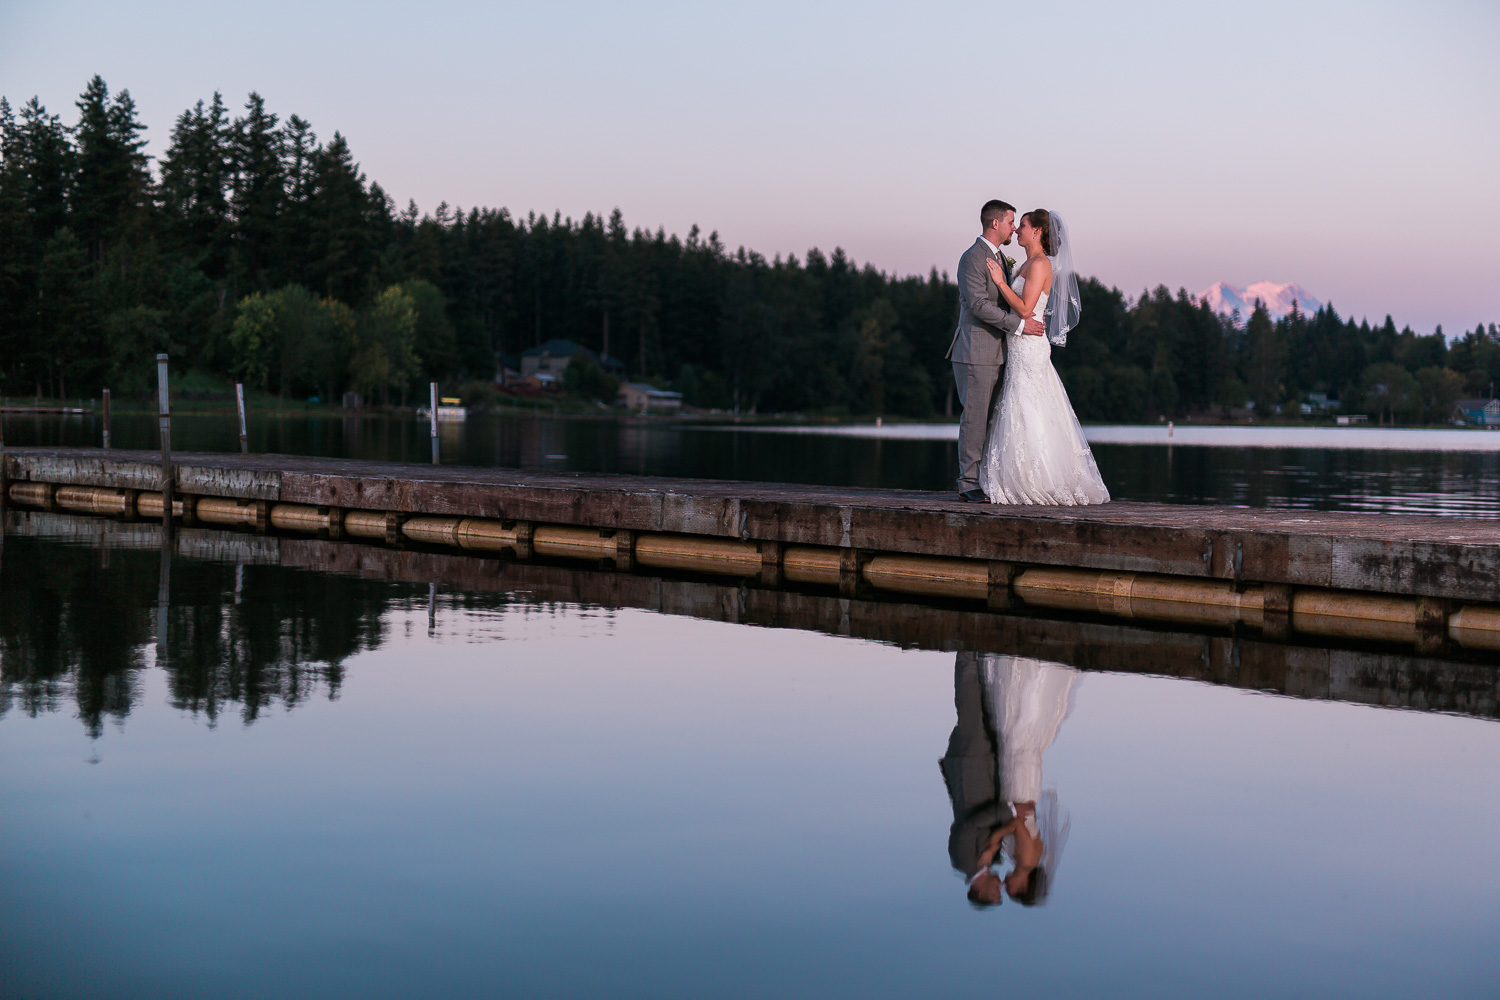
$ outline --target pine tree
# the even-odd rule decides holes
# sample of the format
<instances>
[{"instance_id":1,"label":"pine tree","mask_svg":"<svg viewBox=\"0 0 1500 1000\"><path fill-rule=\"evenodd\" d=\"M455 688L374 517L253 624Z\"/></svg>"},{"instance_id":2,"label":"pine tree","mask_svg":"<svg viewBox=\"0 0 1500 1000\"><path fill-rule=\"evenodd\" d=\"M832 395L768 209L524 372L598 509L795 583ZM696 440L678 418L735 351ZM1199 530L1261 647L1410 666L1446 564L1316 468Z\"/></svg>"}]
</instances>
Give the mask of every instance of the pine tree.
<instances>
[{"instance_id":1,"label":"pine tree","mask_svg":"<svg viewBox=\"0 0 1500 1000\"><path fill-rule=\"evenodd\" d=\"M25 192L28 180L24 168L23 152L24 147L16 120L8 101L0 96L0 384L15 380L20 374L23 348L22 317L30 286L31 228L25 205Z\"/></svg>"},{"instance_id":2,"label":"pine tree","mask_svg":"<svg viewBox=\"0 0 1500 1000\"><path fill-rule=\"evenodd\" d=\"M171 241L181 252L198 259L202 271L212 280L221 281L227 278L234 231L230 200L231 168L231 134L226 107L217 91L207 109L202 101L180 115L174 127L171 144L161 161L161 200L169 222L167 228Z\"/></svg>"},{"instance_id":3,"label":"pine tree","mask_svg":"<svg viewBox=\"0 0 1500 1000\"><path fill-rule=\"evenodd\" d=\"M363 175L353 161L347 141L336 131L330 143L313 157L312 170L313 185L306 207L309 225L309 256L307 270L310 281L322 293L345 302L355 303L367 299L374 276L375 253L370 234L371 203Z\"/></svg>"},{"instance_id":4,"label":"pine tree","mask_svg":"<svg viewBox=\"0 0 1500 1000\"><path fill-rule=\"evenodd\" d=\"M58 116L49 114L33 97L22 109L4 154L9 165L13 159L12 182L18 186L20 204L30 223L30 238L39 245L49 239L67 223L68 195L76 165L67 130Z\"/></svg>"},{"instance_id":5,"label":"pine tree","mask_svg":"<svg viewBox=\"0 0 1500 1000\"><path fill-rule=\"evenodd\" d=\"M1247 377L1248 388L1255 405L1256 413L1264 419L1273 413L1273 406L1281 402L1285 354L1280 332L1271 321L1264 303L1257 300L1254 311L1246 327Z\"/></svg>"},{"instance_id":6,"label":"pine tree","mask_svg":"<svg viewBox=\"0 0 1500 1000\"><path fill-rule=\"evenodd\" d=\"M93 308L88 253L69 228L63 227L46 242L38 270L35 333L32 348L38 382L46 386L48 394L61 399L68 396L70 383L77 389L79 381L98 375L90 367L99 360L94 334L97 325L90 321Z\"/></svg>"},{"instance_id":7,"label":"pine tree","mask_svg":"<svg viewBox=\"0 0 1500 1000\"><path fill-rule=\"evenodd\" d=\"M283 163L284 137L277 127L278 117L266 111L262 97L253 91L247 99L245 115L234 121L232 144L232 204L235 221L235 267L249 287L263 287L272 277L281 229L280 218L286 198L286 177Z\"/></svg>"},{"instance_id":8,"label":"pine tree","mask_svg":"<svg viewBox=\"0 0 1500 1000\"><path fill-rule=\"evenodd\" d=\"M71 225L86 248L90 260L97 265L103 259L109 242L121 236L132 225L140 221L148 208L150 181L143 141L138 134L146 127L137 120L134 103L126 89L110 99L106 83L96 74L76 103L81 116L75 129L76 169L70 200Z\"/></svg>"},{"instance_id":9,"label":"pine tree","mask_svg":"<svg viewBox=\"0 0 1500 1000\"><path fill-rule=\"evenodd\" d=\"M294 114L287 119L281 132L282 168L285 196L279 221L275 260L272 270L275 279L266 279L266 284L291 281L309 282L308 267L312 257L312 227L309 213L316 187L315 168L319 150L318 138L307 121Z\"/></svg>"}]
</instances>

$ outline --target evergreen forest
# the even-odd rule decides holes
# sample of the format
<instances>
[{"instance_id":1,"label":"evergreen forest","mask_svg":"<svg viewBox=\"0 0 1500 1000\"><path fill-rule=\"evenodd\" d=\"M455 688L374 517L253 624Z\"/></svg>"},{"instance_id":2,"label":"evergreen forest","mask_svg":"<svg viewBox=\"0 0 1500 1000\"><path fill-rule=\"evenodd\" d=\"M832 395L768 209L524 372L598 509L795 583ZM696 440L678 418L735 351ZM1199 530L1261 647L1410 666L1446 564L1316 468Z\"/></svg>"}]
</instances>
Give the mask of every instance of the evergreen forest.
<instances>
[{"instance_id":1,"label":"evergreen forest","mask_svg":"<svg viewBox=\"0 0 1500 1000\"><path fill-rule=\"evenodd\" d=\"M499 367L550 338L566 338L624 363L631 378L678 390L692 406L749 412L936 417L954 410L946 352L957 313L957 290L945 273L903 277L853 262L839 249L768 259L694 228L684 236L627 226L620 213L515 217L504 208L399 207L378 182L366 178L340 132L323 139L296 113L283 118L253 92L237 111L216 94L181 112L161 153L148 155L145 130L128 91L114 92L96 75L80 94L70 123L32 99L17 107L0 97L0 394L81 399L107 386L119 397L150 393L156 352L167 351L178 366L245 382L281 398L334 400L351 390L376 403L403 404L433 377L446 385L492 383ZM1458 397L1489 396L1500 379L1500 333L1493 322L1454 338L1340 317L1333 307L1273 322L1262 308L1243 321L1220 319L1185 293L1161 287L1130 297L1091 278L1083 283L1083 321L1054 357L1081 419L1123 422L1272 409L1295 413L1311 392L1335 397L1342 410L1389 423L1444 423ZM612 399L611 379L579 377L568 383L574 393Z\"/></svg>"}]
</instances>

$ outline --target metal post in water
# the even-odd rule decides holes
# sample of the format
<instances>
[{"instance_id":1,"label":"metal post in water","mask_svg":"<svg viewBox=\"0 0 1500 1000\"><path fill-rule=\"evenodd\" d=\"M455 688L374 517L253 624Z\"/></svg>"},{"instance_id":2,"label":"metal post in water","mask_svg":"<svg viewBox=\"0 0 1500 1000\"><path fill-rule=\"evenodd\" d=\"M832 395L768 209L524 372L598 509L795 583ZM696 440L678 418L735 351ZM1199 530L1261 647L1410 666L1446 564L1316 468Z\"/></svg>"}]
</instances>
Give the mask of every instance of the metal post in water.
<instances>
[{"instance_id":1,"label":"metal post in water","mask_svg":"<svg viewBox=\"0 0 1500 1000\"><path fill-rule=\"evenodd\" d=\"M435 633L435 583L429 583L428 604L428 631L430 636Z\"/></svg>"},{"instance_id":2,"label":"metal post in water","mask_svg":"<svg viewBox=\"0 0 1500 1000\"><path fill-rule=\"evenodd\" d=\"M430 381L430 424L432 459L432 464L439 464L438 409L438 385L437 381Z\"/></svg>"},{"instance_id":3,"label":"metal post in water","mask_svg":"<svg viewBox=\"0 0 1500 1000\"><path fill-rule=\"evenodd\" d=\"M108 450L111 446L111 392L109 388L102 388L102 418L103 422L102 433L102 447Z\"/></svg>"},{"instance_id":4,"label":"metal post in water","mask_svg":"<svg viewBox=\"0 0 1500 1000\"><path fill-rule=\"evenodd\" d=\"M236 382L236 389L240 449L242 454L248 453L246 418L243 383Z\"/></svg>"},{"instance_id":5,"label":"metal post in water","mask_svg":"<svg viewBox=\"0 0 1500 1000\"><path fill-rule=\"evenodd\" d=\"M163 519L164 529L170 533L172 525L174 481L170 443L170 419L168 377L168 354L158 352L159 424L161 455L161 476L163 499Z\"/></svg>"}]
</instances>

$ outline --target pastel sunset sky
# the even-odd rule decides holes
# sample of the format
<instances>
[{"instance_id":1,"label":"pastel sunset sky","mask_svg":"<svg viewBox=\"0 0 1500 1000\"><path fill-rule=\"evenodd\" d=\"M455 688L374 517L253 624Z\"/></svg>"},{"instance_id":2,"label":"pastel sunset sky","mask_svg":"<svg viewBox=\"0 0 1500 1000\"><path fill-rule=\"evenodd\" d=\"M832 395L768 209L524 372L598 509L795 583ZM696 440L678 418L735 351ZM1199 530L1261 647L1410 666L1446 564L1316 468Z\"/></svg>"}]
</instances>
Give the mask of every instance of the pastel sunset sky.
<instances>
[{"instance_id":1,"label":"pastel sunset sky","mask_svg":"<svg viewBox=\"0 0 1500 1000\"><path fill-rule=\"evenodd\" d=\"M692 224L767 255L841 246L857 260L900 273L950 272L977 231L976 208L989 196L1062 211L1074 234L1078 267L1131 294L1158 283L1195 292L1215 282L1296 281L1343 314L1453 332L1500 318L1500 8L1491 0L1110 3L1087 0L997 3L763 2L751 3L384 3L33 2L0 3L0 91L16 106L35 95L71 124L76 96L93 73L134 95L158 156L180 111L219 89L234 110L256 89L276 114L307 117L323 140L343 131L363 169L401 204L506 206L515 214L622 210L629 225L685 233Z\"/></svg>"}]
</instances>

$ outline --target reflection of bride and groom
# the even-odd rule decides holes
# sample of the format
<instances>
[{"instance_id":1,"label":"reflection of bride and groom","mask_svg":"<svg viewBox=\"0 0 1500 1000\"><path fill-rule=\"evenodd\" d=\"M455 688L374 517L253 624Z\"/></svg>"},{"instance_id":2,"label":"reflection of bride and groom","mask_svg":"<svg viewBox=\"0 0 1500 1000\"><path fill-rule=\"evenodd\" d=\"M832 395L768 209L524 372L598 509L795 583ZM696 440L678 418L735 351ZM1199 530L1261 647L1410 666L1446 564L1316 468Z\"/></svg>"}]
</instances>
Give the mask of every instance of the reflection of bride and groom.
<instances>
[{"instance_id":1,"label":"reflection of bride and groom","mask_svg":"<svg viewBox=\"0 0 1500 1000\"><path fill-rule=\"evenodd\" d=\"M1002 893L1028 907L1044 901L1050 889L1069 831L1067 816L1059 810L1055 792L1042 790L1042 756L1070 710L1079 672L1070 666L1030 658L962 651L957 654L955 673L956 724L940 766L955 814L949 837L950 862L966 880L969 900L977 906L992 906L1002 902ZM999 872L1008 859L1012 869L1002 876Z\"/></svg>"}]
</instances>

